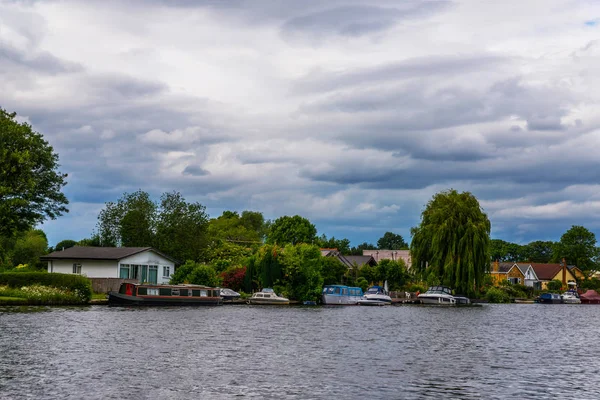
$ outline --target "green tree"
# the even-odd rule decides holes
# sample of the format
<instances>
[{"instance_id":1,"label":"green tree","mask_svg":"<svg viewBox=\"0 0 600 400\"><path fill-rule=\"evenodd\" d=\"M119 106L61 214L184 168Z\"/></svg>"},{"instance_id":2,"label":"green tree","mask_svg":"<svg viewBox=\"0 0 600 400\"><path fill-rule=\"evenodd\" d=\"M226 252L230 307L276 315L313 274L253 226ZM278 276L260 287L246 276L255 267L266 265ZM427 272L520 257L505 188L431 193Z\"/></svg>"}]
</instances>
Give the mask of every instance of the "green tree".
<instances>
[{"instance_id":1,"label":"green tree","mask_svg":"<svg viewBox=\"0 0 600 400\"><path fill-rule=\"evenodd\" d=\"M376 250L377 248L376 246L371 243L364 242L356 246L351 248L350 253L352 255L363 255L363 250Z\"/></svg>"},{"instance_id":2,"label":"green tree","mask_svg":"<svg viewBox=\"0 0 600 400\"><path fill-rule=\"evenodd\" d=\"M318 246L315 245L303 244L294 245L288 244L285 248L282 254L282 262L285 272L285 277L286 293L290 298L302 301L315 301L320 298L323 285L323 278L320 270L322 257Z\"/></svg>"},{"instance_id":3,"label":"green tree","mask_svg":"<svg viewBox=\"0 0 600 400\"><path fill-rule=\"evenodd\" d=\"M171 278L170 283L175 284L185 283L215 287L220 286L221 281L217 273L211 266L204 264L196 263L188 259L185 264L179 266Z\"/></svg>"},{"instance_id":4,"label":"green tree","mask_svg":"<svg viewBox=\"0 0 600 400\"><path fill-rule=\"evenodd\" d=\"M336 239L333 235L330 239L324 234L318 238L317 243L321 248L336 249L342 254L350 254L350 240L345 238L343 239Z\"/></svg>"},{"instance_id":5,"label":"green tree","mask_svg":"<svg viewBox=\"0 0 600 400\"><path fill-rule=\"evenodd\" d=\"M162 194L160 208L160 213L157 218L156 241L156 245L158 249L178 260L191 260L198 261L204 259L206 251L209 241L207 236L208 222L208 216L205 211L205 207L197 202L192 203L186 202L182 195L176 192Z\"/></svg>"},{"instance_id":6,"label":"green tree","mask_svg":"<svg viewBox=\"0 0 600 400\"><path fill-rule=\"evenodd\" d=\"M40 257L46 253L48 245L45 233L40 230L29 230L21 235L17 240L12 255L12 262L14 266L21 264L26 264L32 268L42 268L47 264L43 263L40 263Z\"/></svg>"},{"instance_id":7,"label":"green tree","mask_svg":"<svg viewBox=\"0 0 600 400\"><path fill-rule=\"evenodd\" d=\"M475 196L468 192L459 193L452 189L435 194L422 213L420 225L411 229L413 239L411 245L413 269L429 279L439 279L442 283L468 295L476 294L481 286L489 263L489 250L491 225L489 219L480 206Z\"/></svg>"},{"instance_id":8,"label":"green tree","mask_svg":"<svg viewBox=\"0 0 600 400\"><path fill-rule=\"evenodd\" d=\"M395 250L408 249L409 247L407 243L406 243L401 235L390 232L386 232L377 242L378 249L384 249Z\"/></svg>"},{"instance_id":9,"label":"green tree","mask_svg":"<svg viewBox=\"0 0 600 400\"><path fill-rule=\"evenodd\" d=\"M555 243L551 241L534 241L524 246L524 252L526 256L525 260L535 263L548 263L552 258L553 250L554 252Z\"/></svg>"},{"instance_id":10,"label":"green tree","mask_svg":"<svg viewBox=\"0 0 600 400\"><path fill-rule=\"evenodd\" d=\"M265 229L265 223L262 214L258 212L244 211L241 216L236 212L228 211L224 211L222 215L209 221L208 228L209 237L214 241L222 240L249 245L260 246L264 239Z\"/></svg>"},{"instance_id":11,"label":"green tree","mask_svg":"<svg viewBox=\"0 0 600 400\"><path fill-rule=\"evenodd\" d=\"M390 290L398 290L408 283L409 277L406 266L403 260L395 260L383 259L378 264L376 268L376 274L377 278L376 280L382 283L387 281Z\"/></svg>"},{"instance_id":12,"label":"green tree","mask_svg":"<svg viewBox=\"0 0 600 400\"><path fill-rule=\"evenodd\" d=\"M55 249L56 251L60 251L64 249L69 249L67 248L73 247L78 244L78 242L74 240L67 239L61 241L56 244Z\"/></svg>"},{"instance_id":13,"label":"green tree","mask_svg":"<svg viewBox=\"0 0 600 400\"><path fill-rule=\"evenodd\" d=\"M346 273L348 268L336 257L322 257L321 262L321 272L324 281L324 285L337 284L341 284L345 273Z\"/></svg>"},{"instance_id":14,"label":"green tree","mask_svg":"<svg viewBox=\"0 0 600 400\"><path fill-rule=\"evenodd\" d=\"M491 261L512 262L527 261L528 257L527 248L518 244L504 241L497 239L490 239L490 255Z\"/></svg>"},{"instance_id":15,"label":"green tree","mask_svg":"<svg viewBox=\"0 0 600 400\"><path fill-rule=\"evenodd\" d=\"M47 141L28 124L16 122L16 113L9 113L0 108L0 235L11 235L19 231L25 231L48 218L53 219L67 212L68 200L61 190L66 183L66 175L57 171L59 158Z\"/></svg>"},{"instance_id":16,"label":"green tree","mask_svg":"<svg viewBox=\"0 0 600 400\"><path fill-rule=\"evenodd\" d=\"M284 216L279 218L270 225L266 242L270 244L274 244L283 245L288 244L311 243L315 242L317 231L314 225L307 219L297 215L293 216L294 217Z\"/></svg>"},{"instance_id":17,"label":"green tree","mask_svg":"<svg viewBox=\"0 0 600 400\"><path fill-rule=\"evenodd\" d=\"M554 261L559 261L564 257L568 264L574 264L583 271L589 271L597 268L596 259L598 255L597 251L595 234L584 227L575 225L562 235L560 241L555 247L555 251L553 255Z\"/></svg>"}]
</instances>

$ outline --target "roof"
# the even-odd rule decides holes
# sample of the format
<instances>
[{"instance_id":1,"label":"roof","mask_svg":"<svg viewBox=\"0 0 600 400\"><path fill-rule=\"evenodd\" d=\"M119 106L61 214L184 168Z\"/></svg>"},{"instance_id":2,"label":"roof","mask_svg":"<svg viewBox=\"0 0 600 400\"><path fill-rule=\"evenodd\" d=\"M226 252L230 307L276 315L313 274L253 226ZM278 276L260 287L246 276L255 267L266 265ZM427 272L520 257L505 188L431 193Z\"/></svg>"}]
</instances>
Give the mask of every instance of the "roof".
<instances>
[{"instance_id":1,"label":"roof","mask_svg":"<svg viewBox=\"0 0 600 400\"><path fill-rule=\"evenodd\" d=\"M500 262L502 263L498 263L498 271L493 270L496 268L496 264L494 263L491 264L490 272L493 273L498 273L507 274L512 268L515 264L514 263Z\"/></svg>"},{"instance_id":2,"label":"roof","mask_svg":"<svg viewBox=\"0 0 600 400\"><path fill-rule=\"evenodd\" d=\"M325 257L328 256L334 256L338 254L339 253L337 249L335 248L322 248L320 249L321 253L321 256Z\"/></svg>"},{"instance_id":3,"label":"roof","mask_svg":"<svg viewBox=\"0 0 600 400\"><path fill-rule=\"evenodd\" d=\"M339 254L338 257L340 261L350 268L356 264L358 266L362 266L366 264L370 264L375 265L377 264L376 260L371 256L362 256L358 255L352 256L349 255L347 256Z\"/></svg>"},{"instance_id":4,"label":"roof","mask_svg":"<svg viewBox=\"0 0 600 400\"><path fill-rule=\"evenodd\" d=\"M537 280L539 279L536 274L534 269L532 268L530 263L516 263L516 265L525 277L527 277L527 271L530 267L531 268L534 276L535 276L535 280Z\"/></svg>"},{"instance_id":5,"label":"roof","mask_svg":"<svg viewBox=\"0 0 600 400\"><path fill-rule=\"evenodd\" d=\"M562 268L562 264L554 264L534 263L530 263L535 272L539 280L551 280L560 272Z\"/></svg>"},{"instance_id":6,"label":"roof","mask_svg":"<svg viewBox=\"0 0 600 400\"><path fill-rule=\"evenodd\" d=\"M118 260L146 251L152 251L178 264L178 261L151 247L95 247L76 246L63 250L53 252L39 258L43 261L65 259L83 259L106 260Z\"/></svg>"}]
</instances>

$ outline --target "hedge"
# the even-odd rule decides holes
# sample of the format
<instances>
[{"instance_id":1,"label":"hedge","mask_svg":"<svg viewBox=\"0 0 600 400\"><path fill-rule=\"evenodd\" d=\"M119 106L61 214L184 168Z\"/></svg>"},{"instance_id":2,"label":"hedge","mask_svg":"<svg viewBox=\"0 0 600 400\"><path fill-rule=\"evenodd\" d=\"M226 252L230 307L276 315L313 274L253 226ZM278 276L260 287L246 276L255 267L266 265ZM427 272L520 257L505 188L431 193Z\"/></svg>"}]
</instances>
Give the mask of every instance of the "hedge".
<instances>
[{"instance_id":1,"label":"hedge","mask_svg":"<svg viewBox=\"0 0 600 400\"><path fill-rule=\"evenodd\" d=\"M92 288L91 281L82 275L41 272L6 272L0 274L0 286L4 285L13 288L20 288L26 286L33 286L37 285L61 288L75 292L76 290L86 302L90 302L92 295Z\"/></svg>"}]
</instances>

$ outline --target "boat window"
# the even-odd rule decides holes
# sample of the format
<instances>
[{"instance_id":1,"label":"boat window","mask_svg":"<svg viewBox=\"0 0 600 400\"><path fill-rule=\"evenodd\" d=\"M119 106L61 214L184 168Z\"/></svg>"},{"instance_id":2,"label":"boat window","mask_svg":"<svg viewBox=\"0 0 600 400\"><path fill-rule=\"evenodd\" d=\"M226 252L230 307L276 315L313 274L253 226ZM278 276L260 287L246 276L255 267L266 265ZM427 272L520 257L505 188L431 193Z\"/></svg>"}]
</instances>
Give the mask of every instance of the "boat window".
<instances>
[{"instance_id":1,"label":"boat window","mask_svg":"<svg viewBox=\"0 0 600 400\"><path fill-rule=\"evenodd\" d=\"M203 297L207 297L207 291L205 290L200 290L200 296Z\"/></svg>"},{"instance_id":2,"label":"boat window","mask_svg":"<svg viewBox=\"0 0 600 400\"><path fill-rule=\"evenodd\" d=\"M169 288L160 288L159 291L160 295L163 296L170 296L171 294L171 289Z\"/></svg>"},{"instance_id":3,"label":"boat window","mask_svg":"<svg viewBox=\"0 0 600 400\"><path fill-rule=\"evenodd\" d=\"M269 294L264 294L265 299L266 298L270 298L272 296Z\"/></svg>"},{"instance_id":4,"label":"boat window","mask_svg":"<svg viewBox=\"0 0 600 400\"><path fill-rule=\"evenodd\" d=\"M157 288L147 288L147 295L151 295L155 296L159 295L159 289Z\"/></svg>"},{"instance_id":5,"label":"boat window","mask_svg":"<svg viewBox=\"0 0 600 400\"><path fill-rule=\"evenodd\" d=\"M139 287L137 292L139 296L140 295L146 295L147 293L147 288L143 287Z\"/></svg>"},{"instance_id":6,"label":"boat window","mask_svg":"<svg viewBox=\"0 0 600 400\"><path fill-rule=\"evenodd\" d=\"M261 293L257 293L255 297L257 297L262 298L263 296L263 294Z\"/></svg>"},{"instance_id":7,"label":"boat window","mask_svg":"<svg viewBox=\"0 0 600 400\"><path fill-rule=\"evenodd\" d=\"M342 294L344 295L348 295L348 288L343 288L342 290Z\"/></svg>"},{"instance_id":8,"label":"boat window","mask_svg":"<svg viewBox=\"0 0 600 400\"><path fill-rule=\"evenodd\" d=\"M188 296L188 289L180 289L180 291L179 295L182 296Z\"/></svg>"},{"instance_id":9,"label":"boat window","mask_svg":"<svg viewBox=\"0 0 600 400\"><path fill-rule=\"evenodd\" d=\"M340 287L336 287L334 291L335 294L339 294L341 293L341 289Z\"/></svg>"},{"instance_id":10,"label":"boat window","mask_svg":"<svg viewBox=\"0 0 600 400\"><path fill-rule=\"evenodd\" d=\"M197 297L200 296L200 290L192 290L191 293L192 291L192 295Z\"/></svg>"},{"instance_id":11,"label":"boat window","mask_svg":"<svg viewBox=\"0 0 600 400\"><path fill-rule=\"evenodd\" d=\"M180 294L180 292L178 288L175 288L171 290L171 295L174 296L179 296Z\"/></svg>"},{"instance_id":12,"label":"boat window","mask_svg":"<svg viewBox=\"0 0 600 400\"><path fill-rule=\"evenodd\" d=\"M329 294L333 294L335 289L334 287L330 287L328 288L327 289L327 293Z\"/></svg>"}]
</instances>

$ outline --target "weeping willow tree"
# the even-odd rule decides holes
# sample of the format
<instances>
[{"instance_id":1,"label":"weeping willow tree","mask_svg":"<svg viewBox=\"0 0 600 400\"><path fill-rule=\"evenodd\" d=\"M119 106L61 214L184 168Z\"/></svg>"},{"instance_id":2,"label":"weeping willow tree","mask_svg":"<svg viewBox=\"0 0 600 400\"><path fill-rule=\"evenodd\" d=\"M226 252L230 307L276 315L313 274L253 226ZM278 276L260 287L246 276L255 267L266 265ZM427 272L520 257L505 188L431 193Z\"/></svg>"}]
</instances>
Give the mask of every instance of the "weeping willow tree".
<instances>
[{"instance_id":1,"label":"weeping willow tree","mask_svg":"<svg viewBox=\"0 0 600 400\"><path fill-rule=\"evenodd\" d=\"M470 295L477 294L479 288L482 284L489 260L490 231L491 227L490 221L480 206L478 200L469 192L458 193L454 188L435 194L422 213L420 225L411 229L413 239L410 246L413 270L428 278L444 285L451 286L458 292Z\"/></svg>"}]
</instances>

